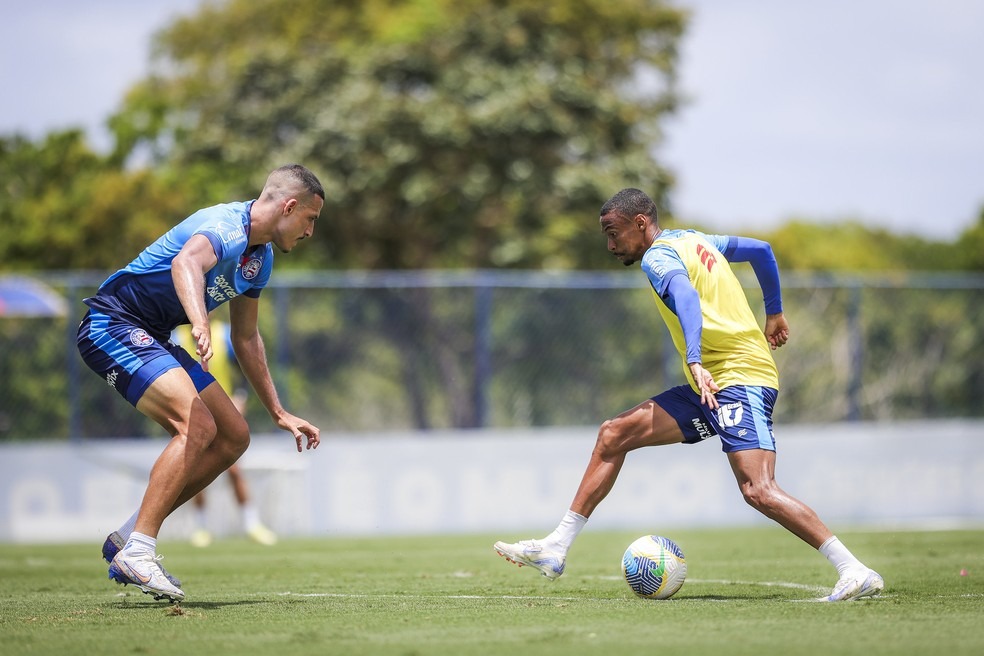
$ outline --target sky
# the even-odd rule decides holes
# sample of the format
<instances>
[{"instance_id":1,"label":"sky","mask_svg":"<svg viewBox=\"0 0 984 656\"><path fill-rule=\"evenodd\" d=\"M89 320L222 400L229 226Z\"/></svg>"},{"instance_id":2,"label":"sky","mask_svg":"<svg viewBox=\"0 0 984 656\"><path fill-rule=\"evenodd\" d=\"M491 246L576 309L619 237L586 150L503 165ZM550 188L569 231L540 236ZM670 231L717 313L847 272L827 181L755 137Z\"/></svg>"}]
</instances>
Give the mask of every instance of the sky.
<instances>
[{"instance_id":1,"label":"sky","mask_svg":"<svg viewBox=\"0 0 984 656\"><path fill-rule=\"evenodd\" d=\"M772 229L794 218L816 222L858 220L869 226L949 242L974 224L984 205L984 3L979 0L826 0L822 2L790 2L786 0L675 0L693 13L682 43L678 88L687 101L664 125L665 142L656 149L659 160L673 171L678 183L670 198L677 219L728 234ZM24 133L35 139L53 129L82 126L98 149L110 143L103 122L121 103L127 88L147 73L152 35L177 15L195 10L201 0L86 0L0 0L0 90L0 134Z\"/></svg>"}]
</instances>

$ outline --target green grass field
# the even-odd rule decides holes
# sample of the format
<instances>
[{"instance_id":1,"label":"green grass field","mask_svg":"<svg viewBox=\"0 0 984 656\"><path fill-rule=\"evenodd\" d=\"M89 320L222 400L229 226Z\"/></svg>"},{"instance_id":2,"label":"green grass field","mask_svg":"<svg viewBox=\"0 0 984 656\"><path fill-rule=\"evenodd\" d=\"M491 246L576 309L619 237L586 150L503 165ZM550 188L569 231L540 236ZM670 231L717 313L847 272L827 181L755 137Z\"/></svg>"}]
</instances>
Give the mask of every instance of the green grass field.
<instances>
[{"instance_id":1,"label":"green grass field","mask_svg":"<svg viewBox=\"0 0 984 656\"><path fill-rule=\"evenodd\" d=\"M778 528L665 531L685 549L689 571L686 585L667 602L636 599L619 576L622 550L641 533L584 532L571 552L566 575L552 584L530 568L519 569L496 556L490 546L495 538L520 539L525 535L289 540L271 549L236 539L221 541L204 550L165 540L161 545L168 569L182 580L187 599L177 607L108 581L97 544L56 546L0 546L0 654L163 654L181 656L232 654L498 654L502 656L653 653L662 654L984 654L984 531L912 532L839 532L845 543L885 577L887 588L879 598L841 604L813 603L834 581L833 571L820 555Z\"/></svg>"}]
</instances>

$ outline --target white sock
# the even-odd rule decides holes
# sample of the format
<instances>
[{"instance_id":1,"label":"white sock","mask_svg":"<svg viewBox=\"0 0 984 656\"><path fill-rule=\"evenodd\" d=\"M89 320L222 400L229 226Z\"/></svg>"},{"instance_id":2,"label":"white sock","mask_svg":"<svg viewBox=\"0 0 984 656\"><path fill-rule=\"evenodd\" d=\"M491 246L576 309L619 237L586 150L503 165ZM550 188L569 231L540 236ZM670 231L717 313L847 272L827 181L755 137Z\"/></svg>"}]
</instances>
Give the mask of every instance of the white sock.
<instances>
[{"instance_id":1,"label":"white sock","mask_svg":"<svg viewBox=\"0 0 984 656\"><path fill-rule=\"evenodd\" d=\"M819 552L826 557L831 564L835 567L839 575L843 575L845 571L858 568L864 568L864 566L840 541L836 536L832 536L819 547Z\"/></svg>"},{"instance_id":2,"label":"white sock","mask_svg":"<svg viewBox=\"0 0 984 656\"><path fill-rule=\"evenodd\" d=\"M132 532L123 550L130 556L141 555L147 553L152 555L156 555L156 538L151 537L141 533L136 532Z\"/></svg>"},{"instance_id":3,"label":"white sock","mask_svg":"<svg viewBox=\"0 0 984 656\"><path fill-rule=\"evenodd\" d=\"M117 531L117 532L125 542L129 540L130 536L134 530L139 512L138 509Z\"/></svg>"},{"instance_id":4,"label":"white sock","mask_svg":"<svg viewBox=\"0 0 984 656\"><path fill-rule=\"evenodd\" d=\"M570 510L568 510L558 526L551 534L546 537L543 541L565 553L570 549L571 545L584 527L587 521L587 518Z\"/></svg>"},{"instance_id":5,"label":"white sock","mask_svg":"<svg viewBox=\"0 0 984 656\"><path fill-rule=\"evenodd\" d=\"M207 530L207 513L205 507L201 507L195 506L195 512L196 530Z\"/></svg>"},{"instance_id":6,"label":"white sock","mask_svg":"<svg viewBox=\"0 0 984 656\"><path fill-rule=\"evenodd\" d=\"M258 512L255 507L250 503L242 504L241 511L243 526L247 531L259 525L260 523Z\"/></svg>"}]
</instances>

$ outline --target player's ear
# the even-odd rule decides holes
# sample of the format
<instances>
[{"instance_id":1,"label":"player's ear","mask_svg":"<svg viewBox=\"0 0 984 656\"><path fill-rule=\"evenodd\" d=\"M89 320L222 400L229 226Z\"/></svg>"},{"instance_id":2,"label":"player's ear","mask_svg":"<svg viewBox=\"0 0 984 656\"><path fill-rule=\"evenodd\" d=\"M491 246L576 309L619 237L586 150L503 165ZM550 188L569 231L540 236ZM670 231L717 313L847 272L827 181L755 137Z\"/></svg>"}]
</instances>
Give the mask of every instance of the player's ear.
<instances>
[{"instance_id":1,"label":"player's ear","mask_svg":"<svg viewBox=\"0 0 984 656\"><path fill-rule=\"evenodd\" d=\"M640 213L634 216L634 222L640 230L645 231L647 223L649 219L645 215Z\"/></svg>"},{"instance_id":2,"label":"player's ear","mask_svg":"<svg viewBox=\"0 0 984 656\"><path fill-rule=\"evenodd\" d=\"M295 209L298 204L297 199L293 198L289 198L285 203L283 211L285 215L290 214Z\"/></svg>"}]
</instances>

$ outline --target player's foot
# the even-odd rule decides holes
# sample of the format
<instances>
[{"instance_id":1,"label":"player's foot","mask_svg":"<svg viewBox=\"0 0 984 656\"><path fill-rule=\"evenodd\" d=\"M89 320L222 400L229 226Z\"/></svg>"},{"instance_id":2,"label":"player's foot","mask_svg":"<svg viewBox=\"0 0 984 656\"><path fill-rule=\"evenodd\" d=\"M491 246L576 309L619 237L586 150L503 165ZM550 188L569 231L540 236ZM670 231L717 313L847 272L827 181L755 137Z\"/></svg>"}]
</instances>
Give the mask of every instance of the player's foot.
<instances>
[{"instance_id":1,"label":"player's foot","mask_svg":"<svg viewBox=\"0 0 984 656\"><path fill-rule=\"evenodd\" d=\"M118 532L115 531L107 536L102 548L102 554L105 561L111 564L116 555L124 548L126 542ZM175 588L180 588L181 584L180 580L170 574L160 565L160 568L164 575Z\"/></svg>"},{"instance_id":2,"label":"player's foot","mask_svg":"<svg viewBox=\"0 0 984 656\"><path fill-rule=\"evenodd\" d=\"M111 563L116 554L124 548L125 542L118 532L114 531L108 535L102 547L102 556L107 563Z\"/></svg>"},{"instance_id":3,"label":"player's foot","mask_svg":"<svg viewBox=\"0 0 984 656\"><path fill-rule=\"evenodd\" d=\"M884 582L881 576L872 569L864 569L845 572L837 582L831 595L826 598L827 601L848 601L876 595L884 589Z\"/></svg>"},{"instance_id":4,"label":"player's foot","mask_svg":"<svg viewBox=\"0 0 984 656\"><path fill-rule=\"evenodd\" d=\"M212 544L213 540L212 534L206 529L197 529L190 535L190 542L194 547L204 548L209 546Z\"/></svg>"},{"instance_id":5,"label":"player's foot","mask_svg":"<svg viewBox=\"0 0 984 656\"><path fill-rule=\"evenodd\" d=\"M159 563L163 556L147 554L133 556L129 556L120 551L114 558L108 570L109 578L114 580L123 585L131 584L158 600L167 599L172 602L178 602L184 599L184 594L181 589L171 584Z\"/></svg>"},{"instance_id":6,"label":"player's foot","mask_svg":"<svg viewBox=\"0 0 984 656\"><path fill-rule=\"evenodd\" d=\"M494 550L508 561L521 567L525 565L532 567L540 571L542 575L552 581L560 577L564 572L565 568L566 554L558 551L550 551L540 540L526 540L515 543L507 543L499 541L494 544Z\"/></svg>"},{"instance_id":7,"label":"player's foot","mask_svg":"<svg viewBox=\"0 0 984 656\"><path fill-rule=\"evenodd\" d=\"M261 524L256 524L247 530L248 537L259 544L267 546L274 546L277 542L277 537L275 533Z\"/></svg>"}]
</instances>

